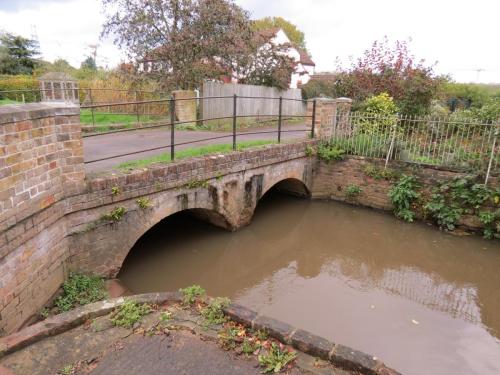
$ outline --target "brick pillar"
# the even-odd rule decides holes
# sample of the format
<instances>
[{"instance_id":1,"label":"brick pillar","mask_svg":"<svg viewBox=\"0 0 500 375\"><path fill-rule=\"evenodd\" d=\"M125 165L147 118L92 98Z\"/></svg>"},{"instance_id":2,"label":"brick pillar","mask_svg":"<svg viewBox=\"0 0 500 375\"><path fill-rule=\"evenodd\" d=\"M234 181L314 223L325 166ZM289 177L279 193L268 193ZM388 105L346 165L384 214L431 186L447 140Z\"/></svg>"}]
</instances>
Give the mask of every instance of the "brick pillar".
<instances>
[{"instance_id":1,"label":"brick pillar","mask_svg":"<svg viewBox=\"0 0 500 375\"><path fill-rule=\"evenodd\" d=\"M347 124L348 117L351 108L352 100L348 98L316 98L315 135L322 138L329 137L332 135L333 126L336 120L338 126L339 120L343 125ZM307 110L307 115L312 117L313 101L308 101Z\"/></svg>"},{"instance_id":2,"label":"brick pillar","mask_svg":"<svg viewBox=\"0 0 500 375\"><path fill-rule=\"evenodd\" d=\"M51 102L0 106L0 335L14 331L36 314L47 300L56 292L66 276L65 265L68 254L65 218L65 198L84 188L83 146L80 125L80 108L76 104Z\"/></svg>"}]
</instances>

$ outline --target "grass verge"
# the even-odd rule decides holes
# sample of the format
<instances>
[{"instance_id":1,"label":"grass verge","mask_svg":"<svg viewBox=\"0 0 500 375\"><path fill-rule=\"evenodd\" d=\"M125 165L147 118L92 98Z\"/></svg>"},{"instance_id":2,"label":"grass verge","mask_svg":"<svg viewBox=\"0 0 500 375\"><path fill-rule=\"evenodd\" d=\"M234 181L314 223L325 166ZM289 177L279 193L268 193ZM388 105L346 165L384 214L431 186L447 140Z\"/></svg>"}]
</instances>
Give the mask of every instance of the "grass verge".
<instances>
[{"instance_id":1,"label":"grass verge","mask_svg":"<svg viewBox=\"0 0 500 375\"><path fill-rule=\"evenodd\" d=\"M227 153L232 152L232 144L215 144L200 147L181 150L176 152L175 156L176 160L213 154ZM118 165L118 168L122 170L130 170L145 167L153 163L167 163L171 161L169 152L162 154L147 158L122 163ZM247 148L266 145L276 143L275 141L269 140L254 140L252 141L247 141L239 142L237 146L237 150L242 150Z\"/></svg>"}]
</instances>

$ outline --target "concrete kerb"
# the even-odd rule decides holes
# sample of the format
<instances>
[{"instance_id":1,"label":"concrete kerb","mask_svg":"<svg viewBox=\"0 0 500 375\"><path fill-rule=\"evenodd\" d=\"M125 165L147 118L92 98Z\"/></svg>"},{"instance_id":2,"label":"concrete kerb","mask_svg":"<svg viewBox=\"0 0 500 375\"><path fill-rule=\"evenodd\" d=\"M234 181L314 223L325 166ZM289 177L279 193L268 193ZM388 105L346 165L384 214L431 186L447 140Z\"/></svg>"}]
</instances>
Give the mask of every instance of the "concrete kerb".
<instances>
[{"instance_id":1,"label":"concrete kerb","mask_svg":"<svg viewBox=\"0 0 500 375\"><path fill-rule=\"evenodd\" d=\"M366 375L395 375L400 374L385 365L377 358L342 345L333 343L323 338L306 331L296 328L278 320L260 315L256 312L238 304L233 303L224 309L224 313L232 320L250 328L265 330L272 337L290 345L300 351L331 362L334 365L349 370L354 370ZM90 304L49 318L8 336L0 338L0 358L26 347L45 338L62 333L82 324L87 320L96 318L107 314L127 300L132 300L139 303L161 304L167 302L182 303L182 295L177 292L162 292L160 293L151 293L111 299Z\"/></svg>"},{"instance_id":2,"label":"concrete kerb","mask_svg":"<svg viewBox=\"0 0 500 375\"><path fill-rule=\"evenodd\" d=\"M259 329L266 330L270 336L291 345L296 349L303 352L320 358L329 361L336 366L349 370L354 370L366 375L395 375L400 373L388 367L377 358L342 345L333 343L328 340L275 319L260 315L254 311L240 305L234 303L227 307L224 311L227 316L233 320L246 326L255 329Z\"/></svg>"}]
</instances>

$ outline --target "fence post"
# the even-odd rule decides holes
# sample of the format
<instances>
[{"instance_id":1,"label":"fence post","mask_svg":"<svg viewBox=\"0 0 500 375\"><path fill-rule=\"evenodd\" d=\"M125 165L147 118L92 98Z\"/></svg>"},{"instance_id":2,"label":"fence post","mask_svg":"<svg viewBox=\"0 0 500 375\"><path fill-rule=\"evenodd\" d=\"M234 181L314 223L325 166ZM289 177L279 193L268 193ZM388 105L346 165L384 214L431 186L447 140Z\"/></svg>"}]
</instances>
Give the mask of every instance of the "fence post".
<instances>
[{"instance_id":1,"label":"fence post","mask_svg":"<svg viewBox=\"0 0 500 375\"><path fill-rule=\"evenodd\" d=\"M386 157L384 169L386 169L388 164L388 162L394 146L395 137L396 133L397 124L399 120L399 118L398 117L395 121L394 125L392 127L392 134L390 146Z\"/></svg>"},{"instance_id":2,"label":"fence post","mask_svg":"<svg viewBox=\"0 0 500 375\"><path fill-rule=\"evenodd\" d=\"M234 94L233 99L233 124L232 128L233 134L232 133L233 139L233 150L236 150L236 137L237 115L237 94Z\"/></svg>"},{"instance_id":3,"label":"fence post","mask_svg":"<svg viewBox=\"0 0 500 375\"><path fill-rule=\"evenodd\" d=\"M89 94L91 106L91 113L92 121L92 125L95 132L95 123L94 112L93 103L92 90L93 89L89 88Z\"/></svg>"},{"instance_id":4,"label":"fence post","mask_svg":"<svg viewBox=\"0 0 500 375\"><path fill-rule=\"evenodd\" d=\"M138 98L138 93L136 89L135 94L135 99L136 103L135 105L137 121L138 125L140 123L140 119L138 103L137 104Z\"/></svg>"},{"instance_id":5,"label":"fence post","mask_svg":"<svg viewBox=\"0 0 500 375\"><path fill-rule=\"evenodd\" d=\"M282 118L282 103L283 99L281 95L279 98L279 105L278 122L278 143L282 142L281 141L281 136Z\"/></svg>"},{"instance_id":6,"label":"fence post","mask_svg":"<svg viewBox=\"0 0 500 375\"><path fill-rule=\"evenodd\" d=\"M315 136L315 130L316 112L316 99L313 100L312 117L311 135L312 140Z\"/></svg>"},{"instance_id":7,"label":"fence post","mask_svg":"<svg viewBox=\"0 0 500 375\"><path fill-rule=\"evenodd\" d=\"M486 186L488 181L491 170L492 165L495 152L496 142L498 134L498 129L496 129L494 135L492 147L490 156L487 170L484 185Z\"/></svg>"},{"instance_id":8,"label":"fence post","mask_svg":"<svg viewBox=\"0 0 500 375\"><path fill-rule=\"evenodd\" d=\"M175 155L175 150L174 146L175 136L175 97L171 96L170 100L170 104L171 130L171 135L170 133L171 138L170 143L171 159L173 162Z\"/></svg>"}]
</instances>

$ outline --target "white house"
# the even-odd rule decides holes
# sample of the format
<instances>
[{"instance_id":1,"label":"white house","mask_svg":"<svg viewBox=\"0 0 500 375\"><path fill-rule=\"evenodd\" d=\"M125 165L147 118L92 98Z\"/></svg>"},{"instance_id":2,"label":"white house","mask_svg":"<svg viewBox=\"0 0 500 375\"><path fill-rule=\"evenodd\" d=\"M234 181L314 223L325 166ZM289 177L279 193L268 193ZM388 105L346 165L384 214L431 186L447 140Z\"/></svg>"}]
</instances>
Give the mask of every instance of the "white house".
<instances>
[{"instance_id":1,"label":"white house","mask_svg":"<svg viewBox=\"0 0 500 375\"><path fill-rule=\"evenodd\" d=\"M290 83L290 88L296 88L307 83L310 79L310 76L314 74L315 68L315 64L307 52L292 43L282 28L272 28L258 32L262 37L270 43L277 45L290 45L286 54L291 57L297 63L295 71L292 75Z\"/></svg>"}]
</instances>

